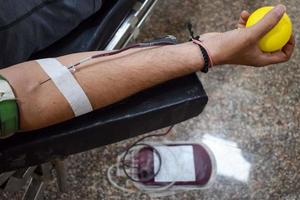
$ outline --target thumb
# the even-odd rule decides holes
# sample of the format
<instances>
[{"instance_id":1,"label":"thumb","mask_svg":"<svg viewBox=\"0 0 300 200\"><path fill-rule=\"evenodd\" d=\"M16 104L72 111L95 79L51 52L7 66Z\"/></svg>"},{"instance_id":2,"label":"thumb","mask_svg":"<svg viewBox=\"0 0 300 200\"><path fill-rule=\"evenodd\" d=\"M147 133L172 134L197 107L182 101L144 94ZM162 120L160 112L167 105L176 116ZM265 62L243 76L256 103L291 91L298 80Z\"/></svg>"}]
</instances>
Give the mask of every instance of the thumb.
<instances>
[{"instance_id":1,"label":"thumb","mask_svg":"<svg viewBox=\"0 0 300 200\"><path fill-rule=\"evenodd\" d=\"M259 39L269 32L280 20L284 14L286 10L286 7L283 5L279 4L269 12L256 24L252 27L254 34Z\"/></svg>"}]
</instances>

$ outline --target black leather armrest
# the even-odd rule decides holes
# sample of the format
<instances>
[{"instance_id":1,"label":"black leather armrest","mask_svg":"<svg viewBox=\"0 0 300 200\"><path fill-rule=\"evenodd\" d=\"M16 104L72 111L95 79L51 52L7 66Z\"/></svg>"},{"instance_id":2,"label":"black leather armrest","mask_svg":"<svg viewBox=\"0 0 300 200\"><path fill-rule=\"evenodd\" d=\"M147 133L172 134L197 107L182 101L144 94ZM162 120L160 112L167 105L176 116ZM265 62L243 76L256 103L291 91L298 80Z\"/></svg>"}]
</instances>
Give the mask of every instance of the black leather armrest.
<instances>
[{"instance_id":1,"label":"black leather armrest","mask_svg":"<svg viewBox=\"0 0 300 200\"><path fill-rule=\"evenodd\" d=\"M208 98L200 82L195 74L187 76L170 81L137 94L129 98L111 106L51 127L31 132L19 133L7 139L0 140L0 172L8 171L29 166L35 165L46 162L52 159L61 157L80 152L136 136L140 134L168 126L185 120L195 116L202 112L208 100Z\"/></svg>"}]
</instances>

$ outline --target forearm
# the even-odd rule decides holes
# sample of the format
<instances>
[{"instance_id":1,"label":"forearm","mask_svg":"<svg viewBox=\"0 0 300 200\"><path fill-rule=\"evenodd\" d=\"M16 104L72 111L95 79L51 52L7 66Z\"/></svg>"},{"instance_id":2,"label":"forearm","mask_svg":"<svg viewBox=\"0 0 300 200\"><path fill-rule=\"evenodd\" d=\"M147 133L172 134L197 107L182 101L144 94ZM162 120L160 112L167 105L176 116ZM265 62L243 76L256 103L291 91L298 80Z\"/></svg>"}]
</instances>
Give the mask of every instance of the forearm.
<instances>
[{"instance_id":1,"label":"forearm","mask_svg":"<svg viewBox=\"0 0 300 200\"><path fill-rule=\"evenodd\" d=\"M135 49L113 56L96 59L81 65L74 74L75 77L87 95L92 105L93 109L98 109L123 99L142 90L171 79L191 73L200 70L203 65L202 57L198 47L191 43L184 43L184 44L142 49ZM11 67L0 72L11 84L17 96L20 114L20 126L21 130L30 130L44 127L70 119L75 116L67 102L51 80L41 84L39 84L48 79L47 75L35 61L31 61ZM96 54L94 52L73 54L57 58L61 63L66 66L75 62L87 56Z\"/></svg>"},{"instance_id":2,"label":"forearm","mask_svg":"<svg viewBox=\"0 0 300 200\"><path fill-rule=\"evenodd\" d=\"M79 67L75 75L80 84L86 92L94 108L99 108L115 102L142 90L171 79L199 70L202 65L201 54L198 47L195 45L186 43L186 44L167 46L150 49L142 49L124 56L103 62L95 60L94 63L88 63Z\"/></svg>"}]
</instances>

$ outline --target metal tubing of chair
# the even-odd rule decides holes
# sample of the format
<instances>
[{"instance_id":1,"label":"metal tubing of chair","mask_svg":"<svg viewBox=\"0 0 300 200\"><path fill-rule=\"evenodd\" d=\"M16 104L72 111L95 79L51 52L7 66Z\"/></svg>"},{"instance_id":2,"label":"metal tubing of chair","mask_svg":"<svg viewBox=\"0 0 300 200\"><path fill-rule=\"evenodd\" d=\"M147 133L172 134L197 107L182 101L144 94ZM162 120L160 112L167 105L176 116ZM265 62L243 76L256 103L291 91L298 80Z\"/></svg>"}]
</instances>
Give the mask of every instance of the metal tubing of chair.
<instances>
[{"instance_id":1,"label":"metal tubing of chair","mask_svg":"<svg viewBox=\"0 0 300 200\"><path fill-rule=\"evenodd\" d=\"M15 192L18 191L27 184L27 182L31 177L33 173L36 168L36 166L32 166L34 167L31 167L24 169L17 170L12 176L10 176L4 188L4 190L11 192Z\"/></svg>"},{"instance_id":2,"label":"metal tubing of chair","mask_svg":"<svg viewBox=\"0 0 300 200\"><path fill-rule=\"evenodd\" d=\"M53 162L56 172L57 177L58 185L60 192L67 192L68 185L67 180L67 174L65 162L66 161L57 159L53 161Z\"/></svg>"},{"instance_id":3,"label":"metal tubing of chair","mask_svg":"<svg viewBox=\"0 0 300 200\"><path fill-rule=\"evenodd\" d=\"M22 200L37 200L41 197L42 191L44 188L44 182L39 178L31 178L30 182L25 192L23 198L22 196Z\"/></svg>"},{"instance_id":4,"label":"metal tubing of chair","mask_svg":"<svg viewBox=\"0 0 300 200\"><path fill-rule=\"evenodd\" d=\"M52 168L52 164L50 163L45 163L41 165L42 175L43 173L42 177L45 182L50 181L52 178L51 172Z\"/></svg>"}]
</instances>

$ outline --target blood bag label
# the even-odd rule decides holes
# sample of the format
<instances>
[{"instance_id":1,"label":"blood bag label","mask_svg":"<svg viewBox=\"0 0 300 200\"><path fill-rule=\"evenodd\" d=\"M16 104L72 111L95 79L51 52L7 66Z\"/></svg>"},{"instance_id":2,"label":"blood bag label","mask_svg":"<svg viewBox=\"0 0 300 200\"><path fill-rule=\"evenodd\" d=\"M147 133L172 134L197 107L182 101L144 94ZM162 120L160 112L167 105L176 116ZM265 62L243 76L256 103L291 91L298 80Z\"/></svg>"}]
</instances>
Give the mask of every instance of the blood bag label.
<instances>
[{"instance_id":1,"label":"blood bag label","mask_svg":"<svg viewBox=\"0 0 300 200\"><path fill-rule=\"evenodd\" d=\"M161 146L155 147L159 153L162 161L161 166L159 173L155 176L154 181L157 182L184 182L195 181L196 178L195 171L194 154L192 145L183 145L181 146ZM154 160L154 171L157 171L159 167L159 160L157 155L153 152Z\"/></svg>"}]
</instances>

